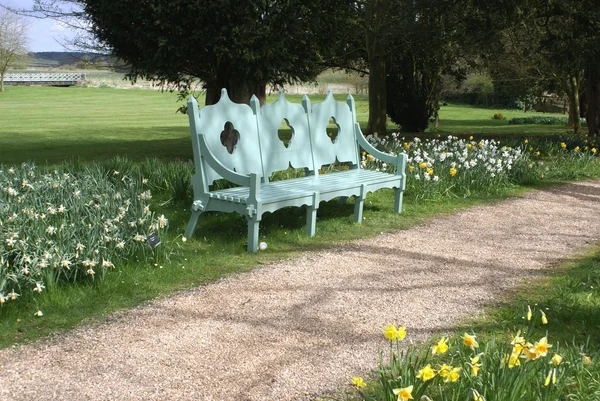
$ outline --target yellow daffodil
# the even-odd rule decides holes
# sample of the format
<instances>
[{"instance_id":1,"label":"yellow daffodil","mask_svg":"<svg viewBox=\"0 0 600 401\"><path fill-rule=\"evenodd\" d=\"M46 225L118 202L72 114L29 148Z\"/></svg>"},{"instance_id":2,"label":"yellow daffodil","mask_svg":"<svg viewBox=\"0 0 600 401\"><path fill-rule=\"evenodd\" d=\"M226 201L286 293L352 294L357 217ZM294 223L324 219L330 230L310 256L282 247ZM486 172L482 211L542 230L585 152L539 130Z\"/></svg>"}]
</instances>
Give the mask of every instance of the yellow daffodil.
<instances>
[{"instance_id":1,"label":"yellow daffodil","mask_svg":"<svg viewBox=\"0 0 600 401\"><path fill-rule=\"evenodd\" d=\"M543 337L540 341L536 342L530 350L530 352L534 353L539 356L544 357L547 355L548 349L552 347L552 345L548 344L547 339L547 337Z\"/></svg>"},{"instance_id":2,"label":"yellow daffodil","mask_svg":"<svg viewBox=\"0 0 600 401\"><path fill-rule=\"evenodd\" d=\"M396 339L399 341L401 341L405 339L406 335L406 327L404 326L400 327L398 327Z\"/></svg>"},{"instance_id":3,"label":"yellow daffodil","mask_svg":"<svg viewBox=\"0 0 600 401\"><path fill-rule=\"evenodd\" d=\"M465 345L473 350L479 347L479 345L475 338L477 336L473 335L470 335L466 333L462 336Z\"/></svg>"},{"instance_id":4,"label":"yellow daffodil","mask_svg":"<svg viewBox=\"0 0 600 401\"><path fill-rule=\"evenodd\" d=\"M552 371L549 371L544 382L544 386L546 387L549 386L551 379L552 375Z\"/></svg>"},{"instance_id":5,"label":"yellow daffodil","mask_svg":"<svg viewBox=\"0 0 600 401\"><path fill-rule=\"evenodd\" d=\"M422 169L427 167L427 163L423 162L420 162L419 164L419 168L421 168Z\"/></svg>"},{"instance_id":6,"label":"yellow daffodil","mask_svg":"<svg viewBox=\"0 0 600 401\"><path fill-rule=\"evenodd\" d=\"M449 382L453 382L453 383L459 380L461 375L460 373L462 370L462 368L460 367L456 367L451 370L448 375L444 381L444 382L448 383Z\"/></svg>"},{"instance_id":7,"label":"yellow daffodil","mask_svg":"<svg viewBox=\"0 0 600 401\"><path fill-rule=\"evenodd\" d=\"M530 306L528 304L527 309L526 317L529 322L530 321L532 317L532 311Z\"/></svg>"},{"instance_id":8,"label":"yellow daffodil","mask_svg":"<svg viewBox=\"0 0 600 401\"><path fill-rule=\"evenodd\" d=\"M584 353L580 353L580 354L583 358L583 364L586 365L590 365L592 362L591 358L585 354Z\"/></svg>"},{"instance_id":9,"label":"yellow daffodil","mask_svg":"<svg viewBox=\"0 0 600 401\"><path fill-rule=\"evenodd\" d=\"M413 387L412 385L404 388L399 388L393 389L393 393L398 396L398 401L407 401L411 399L413 399L412 394Z\"/></svg>"},{"instance_id":10,"label":"yellow daffodil","mask_svg":"<svg viewBox=\"0 0 600 401\"><path fill-rule=\"evenodd\" d=\"M485 354L483 353L484 352L480 353L475 356L470 360L471 364L476 364L478 363L481 356Z\"/></svg>"},{"instance_id":11,"label":"yellow daffodil","mask_svg":"<svg viewBox=\"0 0 600 401\"><path fill-rule=\"evenodd\" d=\"M452 366L450 366L444 363L440 368L438 372L439 376L443 378L446 378L452 370L453 369Z\"/></svg>"},{"instance_id":12,"label":"yellow daffodil","mask_svg":"<svg viewBox=\"0 0 600 401\"><path fill-rule=\"evenodd\" d=\"M514 345L518 344L525 345L526 341L525 338L520 336L521 331L518 331L518 332L514 338L512 340L510 344L514 346Z\"/></svg>"},{"instance_id":13,"label":"yellow daffodil","mask_svg":"<svg viewBox=\"0 0 600 401\"><path fill-rule=\"evenodd\" d=\"M596 148L592 148L591 151L594 155L595 154L597 153L597 149Z\"/></svg>"},{"instance_id":14,"label":"yellow daffodil","mask_svg":"<svg viewBox=\"0 0 600 401\"><path fill-rule=\"evenodd\" d=\"M472 149L472 145L468 143L467 145L466 143L466 147L468 150Z\"/></svg>"},{"instance_id":15,"label":"yellow daffodil","mask_svg":"<svg viewBox=\"0 0 600 401\"><path fill-rule=\"evenodd\" d=\"M426 170L426 171L429 175L433 175L434 171L433 169L428 167Z\"/></svg>"},{"instance_id":16,"label":"yellow daffodil","mask_svg":"<svg viewBox=\"0 0 600 401\"><path fill-rule=\"evenodd\" d=\"M562 144L561 142L561 147L562 149L566 149L567 148L567 144L563 142Z\"/></svg>"},{"instance_id":17,"label":"yellow daffodil","mask_svg":"<svg viewBox=\"0 0 600 401\"><path fill-rule=\"evenodd\" d=\"M478 363L471 365L471 376L474 377L478 376L478 373L482 365Z\"/></svg>"},{"instance_id":18,"label":"yellow daffodil","mask_svg":"<svg viewBox=\"0 0 600 401\"><path fill-rule=\"evenodd\" d=\"M509 369L513 369L516 366L520 366L521 362L520 364L519 354L518 354L513 353L509 355L505 355L503 362L503 363L508 365Z\"/></svg>"},{"instance_id":19,"label":"yellow daffodil","mask_svg":"<svg viewBox=\"0 0 600 401\"><path fill-rule=\"evenodd\" d=\"M580 148L581 147L577 146L574 148L574 152L579 152L580 150Z\"/></svg>"},{"instance_id":20,"label":"yellow daffodil","mask_svg":"<svg viewBox=\"0 0 600 401\"><path fill-rule=\"evenodd\" d=\"M447 346L448 339L444 337L442 337L435 346L432 347L432 355L439 354L444 354L448 349L448 344Z\"/></svg>"},{"instance_id":21,"label":"yellow daffodil","mask_svg":"<svg viewBox=\"0 0 600 401\"><path fill-rule=\"evenodd\" d=\"M453 167L451 167L449 173L451 177L452 175L452 177L456 175L457 173L457 169Z\"/></svg>"},{"instance_id":22,"label":"yellow daffodil","mask_svg":"<svg viewBox=\"0 0 600 401\"><path fill-rule=\"evenodd\" d=\"M409 171L413 171L414 170L414 166L412 165L411 165L408 167Z\"/></svg>"},{"instance_id":23,"label":"yellow daffodil","mask_svg":"<svg viewBox=\"0 0 600 401\"><path fill-rule=\"evenodd\" d=\"M526 144L528 144L529 140L528 142L528 139L525 139L524 142Z\"/></svg>"},{"instance_id":24,"label":"yellow daffodil","mask_svg":"<svg viewBox=\"0 0 600 401\"><path fill-rule=\"evenodd\" d=\"M472 135L471 137L470 135L469 140L472 141L474 137Z\"/></svg>"},{"instance_id":25,"label":"yellow daffodil","mask_svg":"<svg viewBox=\"0 0 600 401\"><path fill-rule=\"evenodd\" d=\"M397 333L397 329L393 324L389 324L384 330L384 335L388 340L393 341L395 340Z\"/></svg>"},{"instance_id":26,"label":"yellow daffodil","mask_svg":"<svg viewBox=\"0 0 600 401\"><path fill-rule=\"evenodd\" d=\"M540 156L540 152L538 150L535 154L536 157L539 157Z\"/></svg>"},{"instance_id":27,"label":"yellow daffodil","mask_svg":"<svg viewBox=\"0 0 600 401\"><path fill-rule=\"evenodd\" d=\"M406 335L406 329L404 326L396 328L396 326L390 324L384 329L384 333L385 337L391 341L403 341Z\"/></svg>"},{"instance_id":28,"label":"yellow daffodil","mask_svg":"<svg viewBox=\"0 0 600 401\"><path fill-rule=\"evenodd\" d=\"M473 396L473 401L485 401L484 397L480 394L479 394L477 390L473 389L472 388Z\"/></svg>"},{"instance_id":29,"label":"yellow daffodil","mask_svg":"<svg viewBox=\"0 0 600 401\"><path fill-rule=\"evenodd\" d=\"M532 147L529 147L529 151L532 152L533 152L534 148L535 147L530 146Z\"/></svg>"},{"instance_id":30,"label":"yellow daffodil","mask_svg":"<svg viewBox=\"0 0 600 401\"><path fill-rule=\"evenodd\" d=\"M542 317L541 315L541 320L542 324L546 325L547 324L548 324L547 316L546 316L545 312L541 311L540 310Z\"/></svg>"},{"instance_id":31,"label":"yellow daffodil","mask_svg":"<svg viewBox=\"0 0 600 401\"><path fill-rule=\"evenodd\" d=\"M352 379L352 385L356 386L358 388L365 388L366 386L366 385L362 377L355 377L353 378Z\"/></svg>"},{"instance_id":32,"label":"yellow daffodil","mask_svg":"<svg viewBox=\"0 0 600 401\"><path fill-rule=\"evenodd\" d=\"M552 358L550 363L555 365L558 366L562 361L562 356L556 353L555 353Z\"/></svg>"},{"instance_id":33,"label":"yellow daffodil","mask_svg":"<svg viewBox=\"0 0 600 401\"><path fill-rule=\"evenodd\" d=\"M522 353L522 357L525 358L530 361L535 360L541 357L541 355L537 354L534 349L533 346L524 348Z\"/></svg>"},{"instance_id":34,"label":"yellow daffodil","mask_svg":"<svg viewBox=\"0 0 600 401\"><path fill-rule=\"evenodd\" d=\"M432 379L434 376L435 378L436 373L434 369L432 369L430 364L428 364L418 372L417 377L421 379L425 382Z\"/></svg>"}]
</instances>

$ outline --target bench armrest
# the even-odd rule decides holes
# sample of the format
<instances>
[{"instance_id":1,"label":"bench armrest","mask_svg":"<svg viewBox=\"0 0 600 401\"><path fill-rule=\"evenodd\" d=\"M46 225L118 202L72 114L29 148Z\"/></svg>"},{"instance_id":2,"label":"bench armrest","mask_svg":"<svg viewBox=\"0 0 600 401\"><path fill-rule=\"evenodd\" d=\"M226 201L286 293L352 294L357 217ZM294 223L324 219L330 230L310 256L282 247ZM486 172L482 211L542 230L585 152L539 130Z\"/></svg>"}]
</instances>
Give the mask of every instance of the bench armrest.
<instances>
[{"instance_id":1,"label":"bench armrest","mask_svg":"<svg viewBox=\"0 0 600 401\"><path fill-rule=\"evenodd\" d=\"M217 160L208 147L206 143L206 140L203 134L198 134L198 140L200 147L200 155L213 170L223 178L235 184L246 187L251 187L252 181L252 176L256 176L260 183L261 175L259 174L254 174L246 175L240 174L224 166L221 162Z\"/></svg>"},{"instance_id":2,"label":"bench armrest","mask_svg":"<svg viewBox=\"0 0 600 401\"><path fill-rule=\"evenodd\" d=\"M405 168L407 156L405 153L400 153L397 155L392 155L381 151L377 149L368 142L364 136L362 132L358 123L355 123L355 136L358 143L363 149L377 159L387 163L392 164L396 166L396 175L403 175Z\"/></svg>"}]
</instances>

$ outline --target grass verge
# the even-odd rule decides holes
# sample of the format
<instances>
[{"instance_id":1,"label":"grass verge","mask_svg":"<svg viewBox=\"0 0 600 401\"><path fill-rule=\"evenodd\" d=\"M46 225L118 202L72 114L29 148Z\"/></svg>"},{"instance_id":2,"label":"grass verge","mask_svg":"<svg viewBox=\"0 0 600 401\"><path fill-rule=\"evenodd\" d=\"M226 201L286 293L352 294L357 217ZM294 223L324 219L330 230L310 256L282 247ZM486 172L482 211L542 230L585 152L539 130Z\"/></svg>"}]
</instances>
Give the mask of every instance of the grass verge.
<instances>
[{"instance_id":1,"label":"grass verge","mask_svg":"<svg viewBox=\"0 0 600 401\"><path fill-rule=\"evenodd\" d=\"M600 400L600 298L600 244L596 244L586 254L555 267L549 275L536 279L534 285L527 283L515 291L513 296L489 308L479 317L458 324L454 333L436 333L432 341L412 349L394 351L397 358L384 363L374 372L375 379L366 382L365 388L359 377L353 380L359 389L347 395L344 399L381 400L397 400L392 388L410 389L414 398L444 400L508 401L513 400ZM466 345L469 340L464 333L471 333L478 343L471 351ZM551 344L549 348L544 347L544 337ZM431 357L433 348L439 353ZM433 370L422 369L428 364ZM435 375L428 380L427 373ZM531 339L532 344L524 344ZM394 347L398 344L392 341Z\"/></svg>"}]
</instances>

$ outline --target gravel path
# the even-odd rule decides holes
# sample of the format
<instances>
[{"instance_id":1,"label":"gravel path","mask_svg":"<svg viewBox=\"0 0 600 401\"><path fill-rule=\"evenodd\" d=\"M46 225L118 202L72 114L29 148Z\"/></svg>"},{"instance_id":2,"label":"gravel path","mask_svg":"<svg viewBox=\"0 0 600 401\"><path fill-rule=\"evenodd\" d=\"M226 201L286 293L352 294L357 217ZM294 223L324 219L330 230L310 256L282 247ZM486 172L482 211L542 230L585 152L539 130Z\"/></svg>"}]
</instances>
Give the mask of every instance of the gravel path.
<instances>
[{"instance_id":1,"label":"gravel path","mask_svg":"<svg viewBox=\"0 0 600 401\"><path fill-rule=\"evenodd\" d=\"M269 400L306 399L347 386L352 376L365 374L376 365L376 350L387 346L381 329L390 322L407 325L409 339L422 340L433 330L451 328L456 319L476 313L478 308L506 295L506 290L526 278L541 274L553 263L579 252L600 239L600 181L588 181L530 193L495 205L472 208L405 231L350 243L335 249L268 266L112 316L104 323L80 328L68 334L17 349L0 350L0 400Z\"/></svg>"}]
</instances>

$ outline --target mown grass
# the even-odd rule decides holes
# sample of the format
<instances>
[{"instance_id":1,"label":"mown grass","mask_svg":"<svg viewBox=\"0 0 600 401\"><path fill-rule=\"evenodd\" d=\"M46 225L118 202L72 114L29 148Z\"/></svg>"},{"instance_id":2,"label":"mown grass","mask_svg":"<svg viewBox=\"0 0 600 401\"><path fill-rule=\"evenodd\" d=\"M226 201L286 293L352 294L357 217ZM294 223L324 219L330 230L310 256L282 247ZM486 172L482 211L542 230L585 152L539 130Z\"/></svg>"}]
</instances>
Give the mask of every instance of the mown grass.
<instances>
[{"instance_id":1,"label":"mown grass","mask_svg":"<svg viewBox=\"0 0 600 401\"><path fill-rule=\"evenodd\" d=\"M466 105L448 104L447 106L443 106L440 111L440 121L439 132L449 134L461 134L458 136L475 135L479 137L491 137L497 139L504 137L546 137L564 133L567 131L567 127L529 124L513 125L508 124L508 120L512 118L517 118L549 115L547 114L532 112L525 112L517 110L489 109ZM491 117L496 113L502 113L506 120L495 120Z\"/></svg>"},{"instance_id":2,"label":"mown grass","mask_svg":"<svg viewBox=\"0 0 600 401\"><path fill-rule=\"evenodd\" d=\"M192 157L187 117L176 112L179 106L176 94L142 89L23 87L7 87L7 91L0 95L0 108L2 112L2 125L0 129L0 161L6 164L34 161L39 164L54 163L75 158L84 161L102 161L120 154L136 161L149 157L188 159ZM509 125L507 120L492 120L491 116L496 112L502 112L507 118L537 114L510 110L492 110L460 105L442 106L439 132L447 134L503 138L552 135L566 131L563 127ZM368 119L368 98L364 95L356 95L357 120L365 130ZM326 95L310 95L312 103L322 101ZM302 95L289 95L288 99L293 102L300 103ZM388 123L388 131L398 130L394 123ZM344 100L347 95L334 95L339 100ZM276 95L268 97L268 102L276 101ZM424 136L436 135L432 132Z\"/></svg>"},{"instance_id":3,"label":"mown grass","mask_svg":"<svg viewBox=\"0 0 600 401\"><path fill-rule=\"evenodd\" d=\"M307 238L304 233L305 215L304 209L292 208L265 215L261 225L261 237L268 242L268 250L257 255L248 255L245 250L246 224L243 217L235 214L209 213L204 216L197 230L197 235L184 244L180 240L189 215L189 204L169 201L172 195L168 190L154 200L153 210L159 210L169 218L171 239L181 246L181 255L168 263L143 265L127 263L101 281L73 286L61 285L46 292L34 303L31 298L8 304L0 310L0 347L31 341L49 333L60 333L75 326L85 319L96 319L110 312L133 306L150 299L210 282L227 274L249 270L261 264L293 256L301 252L324 249L342 241L372 236L383 232L401 230L417 224L426 218L484 202L500 200L526 189L510 185L492 194L478 194L472 198L455 197L430 199L426 197L406 196L402 215L392 213L393 191L382 190L368 196L363 224L357 225L352 222L353 204L340 205L333 201L320 205L316 238ZM0 98L4 121L0 129L0 163L11 164L34 159L39 164L60 162L75 158L74 169L82 162L93 160L102 162L117 155L126 156L134 163L148 157L190 159L191 155L187 118L174 112L178 107L175 94L132 89L124 90L105 88L36 88L18 87L8 89ZM458 107L450 106L447 121L466 121L468 125L483 132L499 123L491 119L492 111L469 109L462 118ZM548 175L554 182L580 177L581 164L559 157L551 166L563 164L565 168ZM356 96L358 117L361 124L366 124L368 110L365 96ZM512 125L504 137L516 140L522 136L519 126ZM595 161L583 175L589 177L600 177L600 169ZM38 308L46 313L41 319L32 316ZM324 95L310 96L314 103L324 99ZM301 96L289 96L290 101L300 102ZM123 171L123 166L114 165L116 169ZM468 122L478 120L480 125Z\"/></svg>"}]
</instances>

